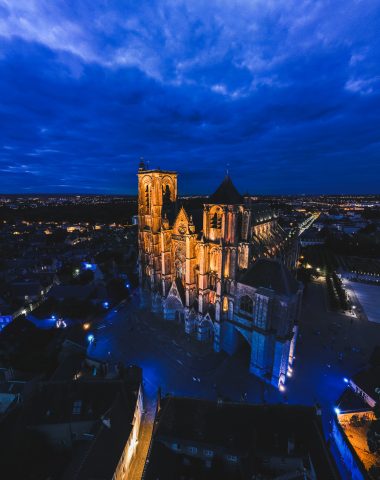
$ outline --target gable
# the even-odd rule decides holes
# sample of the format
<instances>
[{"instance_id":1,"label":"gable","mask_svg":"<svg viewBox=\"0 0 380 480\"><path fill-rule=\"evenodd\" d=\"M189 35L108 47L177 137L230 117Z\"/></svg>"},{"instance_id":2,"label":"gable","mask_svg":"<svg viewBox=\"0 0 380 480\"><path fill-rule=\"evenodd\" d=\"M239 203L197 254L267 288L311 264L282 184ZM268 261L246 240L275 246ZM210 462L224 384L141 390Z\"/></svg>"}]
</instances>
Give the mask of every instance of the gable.
<instances>
[{"instance_id":1,"label":"gable","mask_svg":"<svg viewBox=\"0 0 380 480\"><path fill-rule=\"evenodd\" d=\"M185 298L182 283L178 280L174 280L167 295L166 300L167 301L171 300L171 302L175 301L176 299L183 307L185 304Z\"/></svg>"},{"instance_id":2,"label":"gable","mask_svg":"<svg viewBox=\"0 0 380 480\"><path fill-rule=\"evenodd\" d=\"M184 235L189 233L189 218L186 212L182 206L178 214L174 223L173 229L173 233L177 235Z\"/></svg>"}]
</instances>

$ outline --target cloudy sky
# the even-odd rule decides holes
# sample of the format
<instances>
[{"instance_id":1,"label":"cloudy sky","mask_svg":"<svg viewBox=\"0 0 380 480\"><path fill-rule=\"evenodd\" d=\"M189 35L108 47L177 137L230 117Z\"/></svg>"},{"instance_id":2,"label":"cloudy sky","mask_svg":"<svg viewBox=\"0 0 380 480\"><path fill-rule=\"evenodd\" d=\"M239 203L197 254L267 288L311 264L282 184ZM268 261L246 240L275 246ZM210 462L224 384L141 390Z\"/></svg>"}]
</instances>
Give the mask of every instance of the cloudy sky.
<instances>
[{"instance_id":1,"label":"cloudy sky","mask_svg":"<svg viewBox=\"0 0 380 480\"><path fill-rule=\"evenodd\" d=\"M180 172L180 188L183 193L211 192L222 178L227 167L240 190L253 193L380 192L380 0L108 0L0 0L0 192L70 192L133 193L136 189L136 173L139 157L143 156L152 168L175 169Z\"/></svg>"}]
</instances>

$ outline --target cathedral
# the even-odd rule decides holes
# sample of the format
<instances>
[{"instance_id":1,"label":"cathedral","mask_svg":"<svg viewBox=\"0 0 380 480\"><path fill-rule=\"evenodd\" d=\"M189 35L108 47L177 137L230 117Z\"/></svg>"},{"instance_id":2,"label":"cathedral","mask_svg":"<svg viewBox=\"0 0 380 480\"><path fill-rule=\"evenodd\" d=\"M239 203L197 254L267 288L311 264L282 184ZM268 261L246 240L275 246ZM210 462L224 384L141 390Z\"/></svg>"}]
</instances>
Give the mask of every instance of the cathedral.
<instances>
[{"instance_id":1,"label":"cathedral","mask_svg":"<svg viewBox=\"0 0 380 480\"><path fill-rule=\"evenodd\" d=\"M138 173L138 218L139 272L141 286L149 291L153 311L163 315L165 319L180 322L186 333L194 336L200 341L212 342L215 351L223 350L232 355L239 347L242 342L248 342L250 349L250 372L283 390L287 376L291 376L297 333L302 291L300 284L296 281L291 271L295 266L298 254L298 240L295 232L285 233L280 226L276 214L266 206L240 195L228 174L214 193L206 199L204 204L186 205L177 198L177 172L148 168L141 161Z\"/></svg>"}]
</instances>

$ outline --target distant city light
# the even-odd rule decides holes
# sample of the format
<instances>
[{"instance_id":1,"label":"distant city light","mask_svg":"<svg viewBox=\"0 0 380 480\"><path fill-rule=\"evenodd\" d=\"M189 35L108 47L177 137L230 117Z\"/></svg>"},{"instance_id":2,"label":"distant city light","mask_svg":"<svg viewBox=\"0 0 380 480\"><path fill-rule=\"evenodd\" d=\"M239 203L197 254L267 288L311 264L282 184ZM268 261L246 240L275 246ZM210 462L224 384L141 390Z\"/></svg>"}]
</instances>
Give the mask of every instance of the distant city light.
<instances>
[{"instance_id":1,"label":"distant city light","mask_svg":"<svg viewBox=\"0 0 380 480\"><path fill-rule=\"evenodd\" d=\"M90 323L84 323L83 326L84 331L85 330L89 330L90 326Z\"/></svg>"},{"instance_id":2,"label":"distant city light","mask_svg":"<svg viewBox=\"0 0 380 480\"><path fill-rule=\"evenodd\" d=\"M346 383L350 382L349 381L348 378L344 377L343 381Z\"/></svg>"},{"instance_id":3,"label":"distant city light","mask_svg":"<svg viewBox=\"0 0 380 480\"><path fill-rule=\"evenodd\" d=\"M87 337L87 340L90 344L94 342L95 338L93 334L89 334Z\"/></svg>"},{"instance_id":4,"label":"distant city light","mask_svg":"<svg viewBox=\"0 0 380 480\"><path fill-rule=\"evenodd\" d=\"M279 389L282 393L283 392L285 391L285 387L283 383L280 383L279 385Z\"/></svg>"},{"instance_id":5,"label":"distant city light","mask_svg":"<svg viewBox=\"0 0 380 480\"><path fill-rule=\"evenodd\" d=\"M338 415L342 412L341 411L337 406L336 408L335 406L334 411L336 414L337 415Z\"/></svg>"},{"instance_id":6,"label":"distant city light","mask_svg":"<svg viewBox=\"0 0 380 480\"><path fill-rule=\"evenodd\" d=\"M107 309L109 308L109 303L110 302L106 301L104 302L103 303L103 307Z\"/></svg>"},{"instance_id":7,"label":"distant city light","mask_svg":"<svg viewBox=\"0 0 380 480\"><path fill-rule=\"evenodd\" d=\"M130 288L130 284L128 283L126 283L125 286L126 288Z\"/></svg>"},{"instance_id":8,"label":"distant city light","mask_svg":"<svg viewBox=\"0 0 380 480\"><path fill-rule=\"evenodd\" d=\"M96 266L94 264L86 262L83 263L83 268L86 270L95 270Z\"/></svg>"}]
</instances>

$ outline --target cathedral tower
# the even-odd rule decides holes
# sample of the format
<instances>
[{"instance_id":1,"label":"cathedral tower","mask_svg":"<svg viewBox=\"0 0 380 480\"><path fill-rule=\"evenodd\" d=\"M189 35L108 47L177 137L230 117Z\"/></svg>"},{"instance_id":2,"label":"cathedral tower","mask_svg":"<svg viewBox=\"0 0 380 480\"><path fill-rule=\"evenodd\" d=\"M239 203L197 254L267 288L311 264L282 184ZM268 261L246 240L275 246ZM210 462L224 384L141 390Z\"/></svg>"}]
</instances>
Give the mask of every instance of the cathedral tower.
<instances>
[{"instance_id":1,"label":"cathedral tower","mask_svg":"<svg viewBox=\"0 0 380 480\"><path fill-rule=\"evenodd\" d=\"M142 160L139 165L138 176L138 219L139 267L140 281L148 280L152 290L160 290L161 270L160 239L160 234L165 216L165 210L170 208L177 199L177 172L165 171L158 169L146 169L144 162Z\"/></svg>"}]
</instances>

